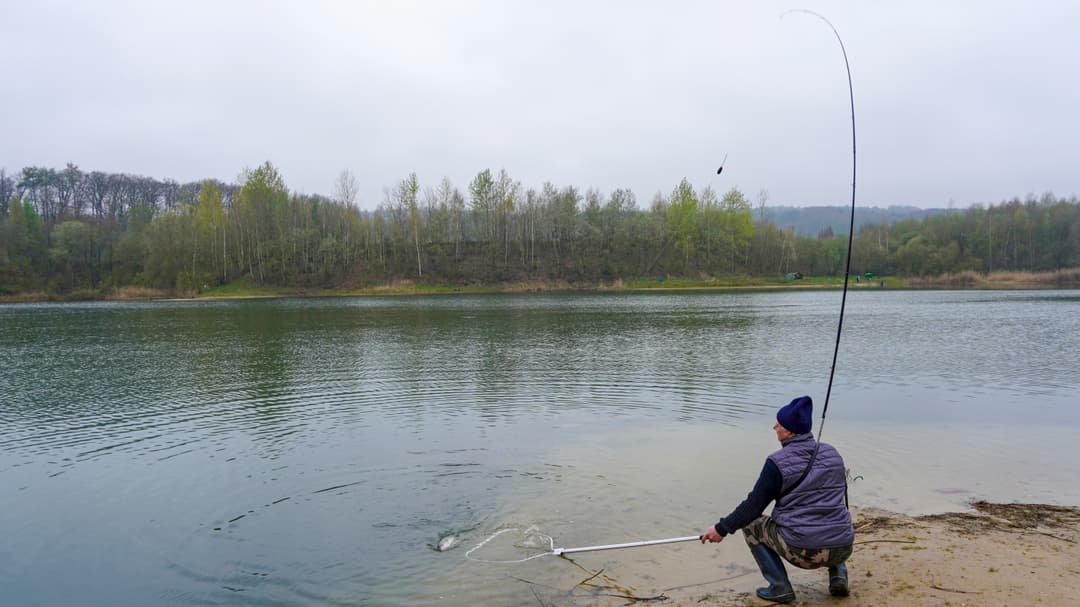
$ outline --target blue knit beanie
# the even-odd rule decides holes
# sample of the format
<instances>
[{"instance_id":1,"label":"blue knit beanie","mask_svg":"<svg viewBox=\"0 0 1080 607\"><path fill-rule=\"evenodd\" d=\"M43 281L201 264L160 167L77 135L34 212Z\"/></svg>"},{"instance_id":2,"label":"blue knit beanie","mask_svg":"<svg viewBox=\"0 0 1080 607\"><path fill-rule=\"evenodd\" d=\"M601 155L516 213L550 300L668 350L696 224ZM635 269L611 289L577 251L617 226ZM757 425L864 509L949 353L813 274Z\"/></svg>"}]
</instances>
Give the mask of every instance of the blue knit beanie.
<instances>
[{"instance_id":1,"label":"blue knit beanie","mask_svg":"<svg viewBox=\"0 0 1080 607\"><path fill-rule=\"evenodd\" d=\"M813 402L810 396L802 396L794 399L787 405L779 409L776 416L777 421L786 429L795 434L800 434L809 433L812 429L812 418Z\"/></svg>"}]
</instances>

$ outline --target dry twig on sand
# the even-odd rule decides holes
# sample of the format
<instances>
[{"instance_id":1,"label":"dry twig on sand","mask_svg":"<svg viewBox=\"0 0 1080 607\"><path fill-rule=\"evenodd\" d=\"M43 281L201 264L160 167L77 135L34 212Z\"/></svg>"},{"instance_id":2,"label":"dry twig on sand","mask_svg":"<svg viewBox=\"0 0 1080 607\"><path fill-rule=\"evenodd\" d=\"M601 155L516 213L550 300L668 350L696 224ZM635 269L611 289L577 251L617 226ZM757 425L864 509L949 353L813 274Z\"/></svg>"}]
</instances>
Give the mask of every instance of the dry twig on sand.
<instances>
[{"instance_id":1,"label":"dry twig on sand","mask_svg":"<svg viewBox=\"0 0 1080 607\"><path fill-rule=\"evenodd\" d=\"M981 592L975 591L968 591L956 589L947 588L932 584L928 587L942 591L955 593L968 594L981 594Z\"/></svg>"}]
</instances>

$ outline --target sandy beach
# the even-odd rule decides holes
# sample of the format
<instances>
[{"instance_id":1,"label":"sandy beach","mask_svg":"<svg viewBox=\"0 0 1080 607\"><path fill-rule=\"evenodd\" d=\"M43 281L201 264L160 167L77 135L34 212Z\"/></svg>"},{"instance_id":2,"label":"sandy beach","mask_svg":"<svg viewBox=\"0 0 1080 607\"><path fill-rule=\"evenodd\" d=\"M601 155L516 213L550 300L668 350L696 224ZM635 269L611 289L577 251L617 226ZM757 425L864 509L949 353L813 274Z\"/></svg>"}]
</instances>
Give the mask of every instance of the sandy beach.
<instances>
[{"instance_id":1,"label":"sandy beach","mask_svg":"<svg viewBox=\"0 0 1080 607\"><path fill-rule=\"evenodd\" d=\"M825 570L805 571L787 567L797 594L796 605L869 606L895 605L931 607L1057 605L1080 605L1080 509L1036 504L1002 504L974 502L970 511L913 517L877 509L853 509L857 534L855 551L849 562L851 596L841 599L828 595ZM747 552L744 562L732 563L721 580L714 565L702 559L699 571L687 571L687 562L678 562L679 571L665 571L662 562L647 576L622 575L613 571L583 571L582 580L576 585L563 589L522 579L522 604L550 606L571 605L659 605L740 607L771 604L756 598L752 592L764 583ZM675 578L702 580L673 587L663 587L663 580ZM741 544L741 538L729 538Z\"/></svg>"}]
</instances>

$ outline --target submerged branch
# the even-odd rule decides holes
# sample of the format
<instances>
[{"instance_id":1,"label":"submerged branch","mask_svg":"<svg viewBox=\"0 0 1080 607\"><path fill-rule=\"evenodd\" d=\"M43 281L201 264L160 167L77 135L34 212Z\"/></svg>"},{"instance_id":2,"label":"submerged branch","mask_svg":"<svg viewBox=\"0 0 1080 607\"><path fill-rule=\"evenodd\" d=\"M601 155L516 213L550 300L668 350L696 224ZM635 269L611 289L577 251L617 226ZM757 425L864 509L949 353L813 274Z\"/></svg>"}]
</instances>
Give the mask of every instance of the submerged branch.
<instances>
[{"instance_id":1,"label":"submerged branch","mask_svg":"<svg viewBox=\"0 0 1080 607\"><path fill-rule=\"evenodd\" d=\"M585 585L585 584L593 579L603 573L604 569L601 569L587 578L578 583L579 587L581 585Z\"/></svg>"}]
</instances>

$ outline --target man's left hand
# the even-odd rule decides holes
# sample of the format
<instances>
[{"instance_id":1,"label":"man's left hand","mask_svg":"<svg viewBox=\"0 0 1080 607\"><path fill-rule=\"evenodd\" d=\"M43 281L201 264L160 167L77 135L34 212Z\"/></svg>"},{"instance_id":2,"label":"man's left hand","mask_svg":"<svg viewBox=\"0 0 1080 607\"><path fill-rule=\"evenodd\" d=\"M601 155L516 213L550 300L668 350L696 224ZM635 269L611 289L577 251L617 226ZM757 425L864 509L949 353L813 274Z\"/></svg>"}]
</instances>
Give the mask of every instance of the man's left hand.
<instances>
[{"instance_id":1,"label":"man's left hand","mask_svg":"<svg viewBox=\"0 0 1080 607\"><path fill-rule=\"evenodd\" d=\"M710 527L701 537L701 542L704 543L707 541L711 543L717 543L723 540L724 536L720 534L716 531L715 527Z\"/></svg>"}]
</instances>

